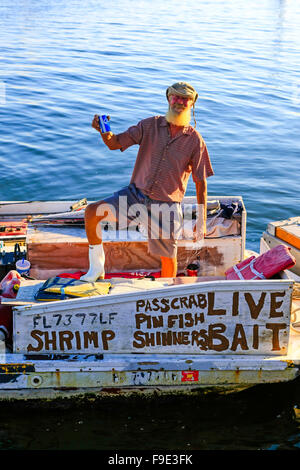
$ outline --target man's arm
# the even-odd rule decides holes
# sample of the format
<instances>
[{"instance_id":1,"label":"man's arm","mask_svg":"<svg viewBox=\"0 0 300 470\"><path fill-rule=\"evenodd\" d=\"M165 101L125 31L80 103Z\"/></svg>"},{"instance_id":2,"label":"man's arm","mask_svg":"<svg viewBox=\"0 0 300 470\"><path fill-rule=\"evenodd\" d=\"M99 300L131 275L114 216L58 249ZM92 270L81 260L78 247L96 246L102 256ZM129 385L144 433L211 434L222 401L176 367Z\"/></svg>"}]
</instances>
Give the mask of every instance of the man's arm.
<instances>
[{"instance_id":1,"label":"man's arm","mask_svg":"<svg viewBox=\"0 0 300 470\"><path fill-rule=\"evenodd\" d=\"M102 139L104 143L110 150L114 150L121 149L121 146L118 141L117 136L110 131L105 133L102 133L99 125L99 116L95 115L92 123L92 127L98 131L101 135Z\"/></svg>"},{"instance_id":2,"label":"man's arm","mask_svg":"<svg viewBox=\"0 0 300 470\"><path fill-rule=\"evenodd\" d=\"M206 179L203 180L195 182L196 188L197 204L198 202L199 208L199 213L201 220L203 216L203 225L202 229L203 233L203 237L205 237L206 233L206 225L207 203L207 183ZM196 224L194 228L194 239L196 239L197 223L196 221Z\"/></svg>"}]
</instances>

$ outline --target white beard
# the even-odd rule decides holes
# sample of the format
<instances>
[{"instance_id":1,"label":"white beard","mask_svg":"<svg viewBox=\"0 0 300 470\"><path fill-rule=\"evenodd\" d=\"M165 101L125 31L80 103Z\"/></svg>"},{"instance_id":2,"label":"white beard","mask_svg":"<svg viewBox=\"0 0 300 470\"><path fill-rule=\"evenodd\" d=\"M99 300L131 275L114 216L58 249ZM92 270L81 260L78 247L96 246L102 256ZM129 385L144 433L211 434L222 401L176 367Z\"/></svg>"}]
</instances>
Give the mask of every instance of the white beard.
<instances>
[{"instance_id":1,"label":"white beard","mask_svg":"<svg viewBox=\"0 0 300 470\"><path fill-rule=\"evenodd\" d=\"M190 108L186 109L183 109L179 114L172 111L172 110L169 105L169 108L165 116L167 121L168 122L177 126L187 126L190 124L191 116L191 110Z\"/></svg>"}]
</instances>

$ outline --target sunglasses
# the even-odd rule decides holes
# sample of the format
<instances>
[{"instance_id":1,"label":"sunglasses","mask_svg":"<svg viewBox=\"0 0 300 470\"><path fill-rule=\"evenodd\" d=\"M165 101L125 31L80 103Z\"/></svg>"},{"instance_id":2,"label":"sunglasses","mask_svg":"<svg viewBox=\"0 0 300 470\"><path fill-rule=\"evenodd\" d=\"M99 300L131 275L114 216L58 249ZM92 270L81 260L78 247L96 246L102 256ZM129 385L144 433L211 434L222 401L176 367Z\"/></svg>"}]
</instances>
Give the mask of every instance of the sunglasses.
<instances>
[{"instance_id":1,"label":"sunglasses","mask_svg":"<svg viewBox=\"0 0 300 470\"><path fill-rule=\"evenodd\" d=\"M186 97L185 97L177 95L170 95L169 98L171 104L180 103L184 104L186 106L191 99L192 98Z\"/></svg>"}]
</instances>

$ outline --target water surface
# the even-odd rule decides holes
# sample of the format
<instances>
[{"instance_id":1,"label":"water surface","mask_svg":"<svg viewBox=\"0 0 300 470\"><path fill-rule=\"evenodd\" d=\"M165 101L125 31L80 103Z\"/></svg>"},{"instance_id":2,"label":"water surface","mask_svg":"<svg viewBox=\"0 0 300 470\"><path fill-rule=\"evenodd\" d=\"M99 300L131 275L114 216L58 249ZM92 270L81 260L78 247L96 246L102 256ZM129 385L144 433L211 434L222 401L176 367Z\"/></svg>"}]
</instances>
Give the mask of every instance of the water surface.
<instances>
[{"instance_id":1,"label":"water surface","mask_svg":"<svg viewBox=\"0 0 300 470\"><path fill-rule=\"evenodd\" d=\"M196 110L197 127L206 141L216 175L209 179L208 191L210 195L242 195L248 212L248 247L257 249L259 236L270 220L278 220L299 214L299 167L300 37L299 33L300 5L296 0L269 0L245 2L241 0L170 1L146 0L138 2L119 0L106 3L93 0L46 1L28 0L2 1L0 6L1 82L0 158L1 174L0 200L15 200L83 198L96 199L107 196L129 182L137 151L134 145L124 153L110 151L101 143L99 135L90 127L94 113L106 113L111 115L112 128L117 134L143 118L166 111L165 89L177 80L188 80L200 92ZM191 179L187 191L188 195L196 193Z\"/></svg>"},{"instance_id":2,"label":"water surface","mask_svg":"<svg viewBox=\"0 0 300 470\"><path fill-rule=\"evenodd\" d=\"M0 0L0 200L97 199L107 196L129 182L137 151L133 146L125 152L111 152L102 144L99 135L90 127L94 113L109 113L113 131L117 133L149 116L166 113L165 89L175 81L186 80L196 88L199 94L196 110L197 127L206 141L216 175L208 180L208 195L242 195L248 214L247 247L258 250L260 236L268 222L299 215L300 41L300 3L296 0L205 0L201 1L155 0L101 2L94 0ZM298 450L300 443L298 400L277 390L268 393L264 389L254 400L233 398L202 403L155 403L150 406L140 403L137 407L123 403L117 405L35 411L5 406L1 408L0 449L201 449ZM196 194L191 178L186 194Z\"/></svg>"}]
</instances>

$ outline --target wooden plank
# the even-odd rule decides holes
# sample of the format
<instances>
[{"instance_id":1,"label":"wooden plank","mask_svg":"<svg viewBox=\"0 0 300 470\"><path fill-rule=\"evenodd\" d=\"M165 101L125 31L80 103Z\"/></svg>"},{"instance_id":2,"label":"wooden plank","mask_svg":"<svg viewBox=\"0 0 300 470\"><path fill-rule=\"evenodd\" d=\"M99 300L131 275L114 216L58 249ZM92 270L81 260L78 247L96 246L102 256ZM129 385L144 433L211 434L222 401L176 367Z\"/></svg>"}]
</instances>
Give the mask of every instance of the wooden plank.
<instances>
[{"instance_id":1,"label":"wooden plank","mask_svg":"<svg viewBox=\"0 0 300 470\"><path fill-rule=\"evenodd\" d=\"M275 236L277 227L286 227L290 225L299 225L300 223L300 217L298 216L294 217L292 217L288 219L284 220L270 222L267 227L267 231L273 236Z\"/></svg>"},{"instance_id":2,"label":"wooden plank","mask_svg":"<svg viewBox=\"0 0 300 470\"><path fill-rule=\"evenodd\" d=\"M80 243L50 244L44 243L40 244L28 245L28 259L31 264L31 275L40 278L47 278L63 272L86 271L88 268L88 243ZM206 240L203 248L195 250L186 249L185 247L178 247L178 272L185 272L187 265L196 260L200 265L199 275L222 276L231 266L241 261L240 257L241 249L241 240L237 238L226 239ZM148 246L147 242L108 242L103 244L106 258L105 265L106 272L110 273L135 270L158 271L161 269L160 257L148 253Z\"/></svg>"},{"instance_id":3,"label":"wooden plank","mask_svg":"<svg viewBox=\"0 0 300 470\"><path fill-rule=\"evenodd\" d=\"M92 355L64 354L63 358L54 354L40 355L27 355L11 353L6 354L4 367L6 365L12 370L14 366L22 365L28 368L33 365L36 372L54 372L58 370L62 372L80 371L87 372L92 370L97 371L110 371L113 369L120 372L124 370L130 371L143 370L147 370L150 364L152 370L163 370L167 371L180 370L190 370L191 366L200 371L212 370L217 371L253 370L278 371L283 370L288 366L287 362L290 360L300 361L300 339L298 335L295 339L298 355L292 357L280 356L272 357L260 355L250 356L239 354L233 355L217 355L213 354L201 355L190 355L188 362L185 355L177 354L167 355L169 354L118 354Z\"/></svg>"},{"instance_id":4,"label":"wooden plank","mask_svg":"<svg viewBox=\"0 0 300 470\"><path fill-rule=\"evenodd\" d=\"M281 227L276 227L275 236L280 239L288 243L299 250L300 250L300 225L296 224L298 225L293 225Z\"/></svg>"},{"instance_id":5,"label":"wooden plank","mask_svg":"<svg viewBox=\"0 0 300 470\"><path fill-rule=\"evenodd\" d=\"M226 280L225 276L204 276L196 277L159 278L154 281L147 279L139 279L111 278L109 281L112 285L109 295L114 294L133 292L137 292L141 290L157 289L162 287L177 286L191 284L196 284L202 282L210 282L220 280ZM42 286L46 280L28 280L22 279L16 298L2 298L1 301L2 304L15 306L36 304L41 306L41 302L36 301L34 297L36 293Z\"/></svg>"},{"instance_id":6,"label":"wooden plank","mask_svg":"<svg viewBox=\"0 0 300 470\"><path fill-rule=\"evenodd\" d=\"M0 217L12 215L24 215L60 213L70 210L70 207L82 198L77 198L79 199L66 201L66 200L37 201L0 201ZM242 201L242 196L208 196L208 202L211 201L218 200L225 203L230 203L234 201ZM186 196L183 201L184 203L191 204L196 202L196 196ZM87 202L89 203L96 202L92 200Z\"/></svg>"},{"instance_id":7,"label":"wooden plank","mask_svg":"<svg viewBox=\"0 0 300 470\"><path fill-rule=\"evenodd\" d=\"M86 244L87 242L86 233L83 227L55 227L48 226L44 227L42 226L36 227L29 224L27 231L27 235L26 240L28 245L41 244L49 244L78 243Z\"/></svg>"},{"instance_id":8,"label":"wooden plank","mask_svg":"<svg viewBox=\"0 0 300 470\"><path fill-rule=\"evenodd\" d=\"M30 215L46 214L53 213L57 213L69 210L72 205L78 201L0 201L0 217L8 216L13 215L11 216L21 215L25 216Z\"/></svg>"},{"instance_id":9,"label":"wooden plank","mask_svg":"<svg viewBox=\"0 0 300 470\"><path fill-rule=\"evenodd\" d=\"M61 272L84 271L88 270L88 244L84 228L70 227L66 228L50 227L29 227L27 237L28 260L31 264L31 275L38 278L47 278ZM223 275L227 269L241 261L242 246L244 242L241 236L232 236L219 238L205 238L203 248L191 249L192 244L185 246L181 243L178 247L178 266L179 272L183 272L190 263L198 260L200 267L199 275ZM160 270L160 257L148 253L148 242L137 232L129 235L134 239L127 241L119 240L115 241L115 235L104 232L103 240L106 259L105 268L107 272L114 272L136 270L150 270L155 271Z\"/></svg>"},{"instance_id":10,"label":"wooden plank","mask_svg":"<svg viewBox=\"0 0 300 470\"><path fill-rule=\"evenodd\" d=\"M292 288L293 282L280 280L272 281L225 281L205 282L197 284L174 286L141 292L136 292L54 302L28 307L15 307L14 312L14 352L38 354L43 353L116 353L205 354L286 355L288 346Z\"/></svg>"}]
</instances>

